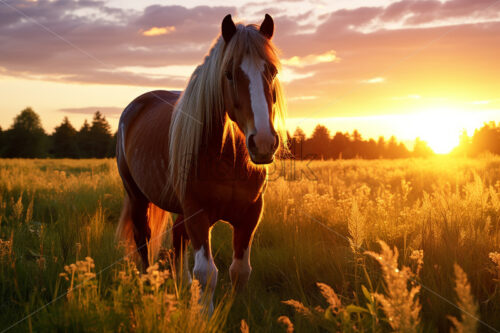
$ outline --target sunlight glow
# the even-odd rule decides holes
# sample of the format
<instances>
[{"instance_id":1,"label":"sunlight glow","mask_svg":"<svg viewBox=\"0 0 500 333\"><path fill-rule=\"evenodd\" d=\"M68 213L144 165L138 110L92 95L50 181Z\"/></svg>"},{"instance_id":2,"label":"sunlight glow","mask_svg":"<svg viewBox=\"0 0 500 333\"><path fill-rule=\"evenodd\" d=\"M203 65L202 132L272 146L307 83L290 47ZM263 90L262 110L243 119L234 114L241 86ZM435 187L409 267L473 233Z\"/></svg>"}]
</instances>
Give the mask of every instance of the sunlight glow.
<instances>
[{"instance_id":1,"label":"sunlight glow","mask_svg":"<svg viewBox=\"0 0 500 333\"><path fill-rule=\"evenodd\" d=\"M465 130L470 134L477 128L477 121L473 113L460 111L445 107L440 107L436 108L431 108L425 111L416 114L410 118L408 125L408 129L414 132L414 135L427 142L428 144L435 153L444 154L451 152L459 143L459 139L461 132Z\"/></svg>"}]
</instances>

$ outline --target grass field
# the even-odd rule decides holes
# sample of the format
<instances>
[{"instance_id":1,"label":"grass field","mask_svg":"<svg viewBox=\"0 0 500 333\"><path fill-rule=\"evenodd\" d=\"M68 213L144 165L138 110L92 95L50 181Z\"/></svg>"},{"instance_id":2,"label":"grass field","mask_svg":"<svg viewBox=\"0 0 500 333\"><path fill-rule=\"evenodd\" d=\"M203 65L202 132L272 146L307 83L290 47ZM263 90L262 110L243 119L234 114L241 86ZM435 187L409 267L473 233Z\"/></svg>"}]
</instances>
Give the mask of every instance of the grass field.
<instances>
[{"instance_id":1,"label":"grass field","mask_svg":"<svg viewBox=\"0 0 500 333\"><path fill-rule=\"evenodd\" d=\"M244 331L248 325L250 332L286 332L293 325L296 332L355 331L449 332L453 321L458 330L492 332L500 329L500 182L500 157L487 156L477 159L438 157L426 160L411 159L407 160L285 162L274 167L265 197L265 213L255 236L252 251L253 272L247 290L232 297L228 270L232 256L230 225L218 223L212 231L213 250L220 277L215 297L218 306L215 315L209 319L200 313L197 301L199 290L194 286L182 286L173 278L166 250L156 269L140 275L130 260L123 260L123 250L115 240L114 233L120 212L123 195L122 185L113 160L0 160L0 331L90 331L94 332L205 331ZM164 248L170 247L168 234Z\"/></svg>"}]
</instances>

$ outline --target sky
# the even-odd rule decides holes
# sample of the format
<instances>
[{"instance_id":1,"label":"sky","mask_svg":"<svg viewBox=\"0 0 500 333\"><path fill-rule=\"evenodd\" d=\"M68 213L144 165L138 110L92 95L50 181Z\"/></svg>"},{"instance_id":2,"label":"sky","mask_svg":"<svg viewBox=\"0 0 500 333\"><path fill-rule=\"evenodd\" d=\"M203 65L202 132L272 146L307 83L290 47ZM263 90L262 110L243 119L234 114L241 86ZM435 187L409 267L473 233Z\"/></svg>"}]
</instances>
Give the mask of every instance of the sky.
<instances>
[{"instance_id":1,"label":"sky","mask_svg":"<svg viewBox=\"0 0 500 333\"><path fill-rule=\"evenodd\" d=\"M332 133L359 131L365 139L393 135L409 145L417 137L427 141L436 152L448 152L456 144L463 129L470 135L486 121L500 121L500 0L468 0L336 1L314 0L241 1L79 0L0 0L0 126L6 130L21 110L30 105L40 116L45 130L50 133L66 115L77 129L97 110L102 110L115 130L120 113L129 102L142 93L157 89L182 90L194 68L200 63L219 32L223 17L229 12L237 22L261 24L266 12L273 17L275 24L274 44L281 50L282 70L278 75L284 85L288 107L287 126L292 134L298 125L310 134L318 122L327 126Z\"/></svg>"}]
</instances>

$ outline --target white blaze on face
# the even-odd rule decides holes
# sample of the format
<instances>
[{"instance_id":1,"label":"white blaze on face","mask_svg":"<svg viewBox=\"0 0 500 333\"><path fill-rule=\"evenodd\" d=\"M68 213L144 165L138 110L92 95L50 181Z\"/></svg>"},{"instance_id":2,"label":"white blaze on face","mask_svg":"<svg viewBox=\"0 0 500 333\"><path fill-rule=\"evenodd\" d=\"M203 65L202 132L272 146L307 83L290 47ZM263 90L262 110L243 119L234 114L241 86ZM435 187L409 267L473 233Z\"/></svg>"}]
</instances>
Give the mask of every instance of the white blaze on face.
<instances>
[{"instance_id":1,"label":"white blaze on face","mask_svg":"<svg viewBox=\"0 0 500 333\"><path fill-rule=\"evenodd\" d=\"M259 142L264 142L270 144L271 148L274 143L274 137L271 132L270 125L268 105L266 97L264 93L264 89L262 77L265 62L262 60L256 63L246 56L245 56L240 66L242 70L247 76L249 80L249 92L251 101L251 105L254 116L254 121L256 133L254 139L260 151Z\"/></svg>"}]
</instances>

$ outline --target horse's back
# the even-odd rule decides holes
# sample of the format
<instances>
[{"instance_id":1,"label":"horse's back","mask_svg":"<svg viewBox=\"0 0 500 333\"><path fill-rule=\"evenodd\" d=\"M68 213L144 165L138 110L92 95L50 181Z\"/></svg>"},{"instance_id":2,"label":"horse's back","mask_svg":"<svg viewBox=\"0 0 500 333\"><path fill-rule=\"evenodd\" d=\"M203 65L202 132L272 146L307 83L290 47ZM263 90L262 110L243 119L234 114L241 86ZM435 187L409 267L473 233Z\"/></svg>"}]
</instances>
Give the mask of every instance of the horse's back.
<instances>
[{"instance_id":1,"label":"horse's back","mask_svg":"<svg viewBox=\"0 0 500 333\"><path fill-rule=\"evenodd\" d=\"M162 208L174 212L179 211L180 206L175 197L164 195L168 190L167 172L168 166L169 128L174 106L180 96L180 92L158 90L146 93L133 100L124 110L120 118L117 140L117 161L120 174L126 188L137 188L149 201Z\"/></svg>"},{"instance_id":2,"label":"horse's back","mask_svg":"<svg viewBox=\"0 0 500 333\"><path fill-rule=\"evenodd\" d=\"M137 117L137 115L147 108L153 108L158 106L162 106L168 111L172 112L173 108L179 97L181 92L175 91L155 90L143 94L134 99L124 110L121 115L119 122L121 127L122 125L126 129L131 122Z\"/></svg>"}]
</instances>

